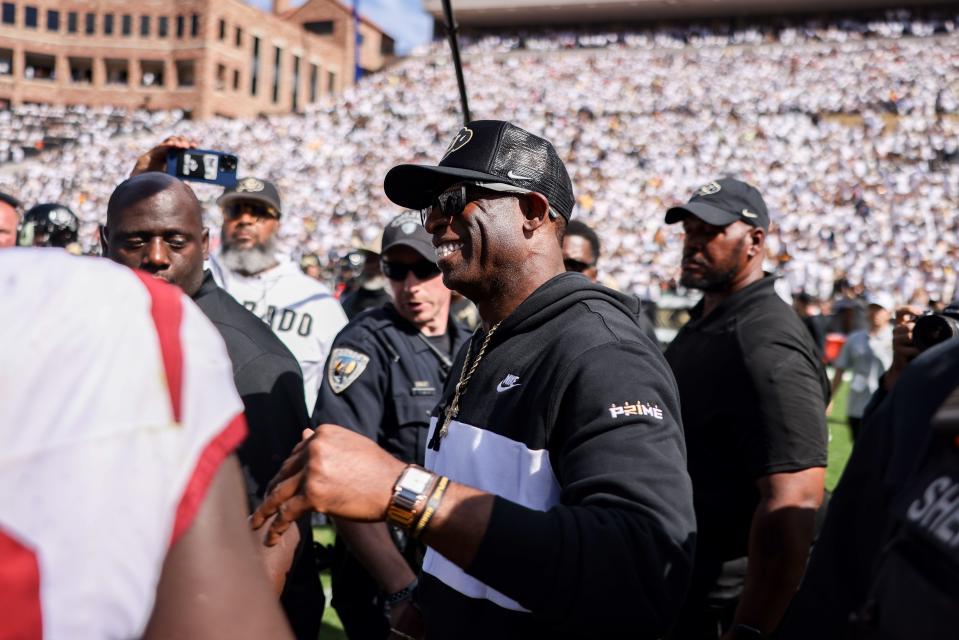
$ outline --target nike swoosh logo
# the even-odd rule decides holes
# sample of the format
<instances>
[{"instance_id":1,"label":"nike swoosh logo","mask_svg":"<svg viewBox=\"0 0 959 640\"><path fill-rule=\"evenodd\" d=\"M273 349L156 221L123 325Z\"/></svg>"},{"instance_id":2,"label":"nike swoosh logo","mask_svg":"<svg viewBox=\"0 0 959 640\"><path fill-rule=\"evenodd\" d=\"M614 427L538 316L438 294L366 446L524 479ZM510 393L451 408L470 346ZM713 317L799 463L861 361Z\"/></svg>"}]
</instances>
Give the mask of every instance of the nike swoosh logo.
<instances>
[{"instance_id":1,"label":"nike swoosh logo","mask_svg":"<svg viewBox=\"0 0 959 640\"><path fill-rule=\"evenodd\" d=\"M534 178L518 174L516 174L510 169L507 174L507 178L522 180L533 180Z\"/></svg>"},{"instance_id":2,"label":"nike swoosh logo","mask_svg":"<svg viewBox=\"0 0 959 640\"><path fill-rule=\"evenodd\" d=\"M742 211L742 215L749 218L757 218L759 214L755 214L751 212L747 209L743 209Z\"/></svg>"},{"instance_id":3,"label":"nike swoosh logo","mask_svg":"<svg viewBox=\"0 0 959 640\"><path fill-rule=\"evenodd\" d=\"M510 389L516 387L521 386L521 383L515 383L508 385L504 385L502 381L497 385L496 390L498 392L502 392Z\"/></svg>"}]
</instances>

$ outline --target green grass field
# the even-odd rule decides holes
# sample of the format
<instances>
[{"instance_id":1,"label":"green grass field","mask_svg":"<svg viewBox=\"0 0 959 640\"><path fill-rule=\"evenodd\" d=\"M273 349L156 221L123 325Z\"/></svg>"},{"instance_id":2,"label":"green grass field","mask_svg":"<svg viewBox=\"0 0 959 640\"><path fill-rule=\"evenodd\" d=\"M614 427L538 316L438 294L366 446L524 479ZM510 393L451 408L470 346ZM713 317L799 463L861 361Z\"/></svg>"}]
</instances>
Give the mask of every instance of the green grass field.
<instances>
[{"instance_id":1,"label":"green grass field","mask_svg":"<svg viewBox=\"0 0 959 640\"><path fill-rule=\"evenodd\" d=\"M841 475L851 451L852 443L851 434L845 419L845 408L848 391L847 385L843 383L836 395L832 412L827 420L830 436L826 485L830 491L835 487ZM320 636L321 640L347 640L342 625L335 611L330 605L331 595L329 571L324 571L320 576L326 595L326 604ZM323 544L333 544L334 534L330 527L319 527L314 529L314 539Z\"/></svg>"}]
</instances>

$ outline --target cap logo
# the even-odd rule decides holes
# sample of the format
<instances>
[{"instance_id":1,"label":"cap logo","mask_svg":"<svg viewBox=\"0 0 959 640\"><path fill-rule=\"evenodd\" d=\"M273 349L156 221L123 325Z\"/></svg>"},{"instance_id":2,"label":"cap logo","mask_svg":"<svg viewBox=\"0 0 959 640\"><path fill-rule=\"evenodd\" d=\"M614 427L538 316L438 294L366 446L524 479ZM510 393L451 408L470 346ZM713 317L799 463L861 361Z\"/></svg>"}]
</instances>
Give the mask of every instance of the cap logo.
<instances>
[{"instance_id":1,"label":"cap logo","mask_svg":"<svg viewBox=\"0 0 959 640\"><path fill-rule=\"evenodd\" d=\"M464 147L473 137L473 131L467 127L463 127L456 135L451 142L446 152L443 157L444 159L452 153Z\"/></svg>"},{"instance_id":2,"label":"cap logo","mask_svg":"<svg viewBox=\"0 0 959 640\"><path fill-rule=\"evenodd\" d=\"M511 169L507 173L507 177L511 179L520 180L525 180L527 181L535 179L531 177L519 174L515 174Z\"/></svg>"},{"instance_id":3,"label":"cap logo","mask_svg":"<svg viewBox=\"0 0 959 640\"><path fill-rule=\"evenodd\" d=\"M749 218L758 218L758 214L753 213L751 212L747 209L743 209L741 212L742 216Z\"/></svg>"},{"instance_id":4,"label":"cap logo","mask_svg":"<svg viewBox=\"0 0 959 640\"><path fill-rule=\"evenodd\" d=\"M415 232L418 225L411 222L407 222L402 225L401 230L405 235L411 235Z\"/></svg>"},{"instance_id":5,"label":"cap logo","mask_svg":"<svg viewBox=\"0 0 959 640\"><path fill-rule=\"evenodd\" d=\"M701 187L696 193L697 196L705 196L712 195L721 191L721 186L717 182L713 181L706 184Z\"/></svg>"},{"instance_id":6,"label":"cap logo","mask_svg":"<svg viewBox=\"0 0 959 640\"><path fill-rule=\"evenodd\" d=\"M263 182L255 178L245 178L237 183L236 192L257 192L262 191L265 187Z\"/></svg>"}]
</instances>

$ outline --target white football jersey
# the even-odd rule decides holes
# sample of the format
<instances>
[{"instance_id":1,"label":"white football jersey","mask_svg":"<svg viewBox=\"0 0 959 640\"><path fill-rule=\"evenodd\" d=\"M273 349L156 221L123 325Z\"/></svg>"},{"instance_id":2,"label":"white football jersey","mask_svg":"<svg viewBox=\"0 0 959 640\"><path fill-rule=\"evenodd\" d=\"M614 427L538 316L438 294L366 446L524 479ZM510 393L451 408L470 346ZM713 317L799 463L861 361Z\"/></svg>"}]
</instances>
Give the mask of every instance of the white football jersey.
<instances>
[{"instance_id":1,"label":"white football jersey","mask_svg":"<svg viewBox=\"0 0 959 640\"><path fill-rule=\"evenodd\" d=\"M325 364L334 338L347 323L347 318L340 304L323 284L304 274L296 264L288 260L281 261L277 266L253 276L244 276L228 270L217 258L210 256L210 268L217 283L248 309L267 323L293 354L299 363L303 374L306 404L311 414L324 376Z\"/></svg>"},{"instance_id":2,"label":"white football jersey","mask_svg":"<svg viewBox=\"0 0 959 640\"><path fill-rule=\"evenodd\" d=\"M179 289L101 258L73 257L59 249L6 249L0 252L0 419L0 638L125 639L141 636L150 617L166 552L190 526L223 459L236 448L246 433L241 404L232 381L231 364L219 333Z\"/></svg>"}]
</instances>

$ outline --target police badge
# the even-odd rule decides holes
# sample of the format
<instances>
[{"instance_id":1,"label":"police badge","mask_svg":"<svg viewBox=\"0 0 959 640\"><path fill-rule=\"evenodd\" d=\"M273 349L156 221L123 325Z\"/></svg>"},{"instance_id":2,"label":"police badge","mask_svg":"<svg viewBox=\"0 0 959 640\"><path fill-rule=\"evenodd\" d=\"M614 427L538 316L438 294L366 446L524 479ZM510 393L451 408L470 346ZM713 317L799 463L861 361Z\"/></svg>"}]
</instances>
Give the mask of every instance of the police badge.
<instances>
[{"instance_id":1,"label":"police badge","mask_svg":"<svg viewBox=\"0 0 959 640\"><path fill-rule=\"evenodd\" d=\"M354 350L346 348L337 348L332 351L329 362L327 378L331 388L335 394L340 394L350 386L365 370L369 362L369 356Z\"/></svg>"}]
</instances>

